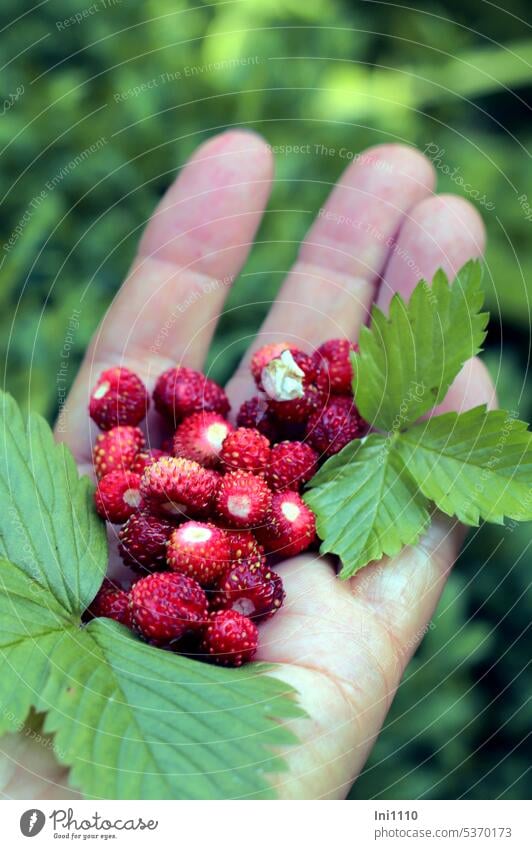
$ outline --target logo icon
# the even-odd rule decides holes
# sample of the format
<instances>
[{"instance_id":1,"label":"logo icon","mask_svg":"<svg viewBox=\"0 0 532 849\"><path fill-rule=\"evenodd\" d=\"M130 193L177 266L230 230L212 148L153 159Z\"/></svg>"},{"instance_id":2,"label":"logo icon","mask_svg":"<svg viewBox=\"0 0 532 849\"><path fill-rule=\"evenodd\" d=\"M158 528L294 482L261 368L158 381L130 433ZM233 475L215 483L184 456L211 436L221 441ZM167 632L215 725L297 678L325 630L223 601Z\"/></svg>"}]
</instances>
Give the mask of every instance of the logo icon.
<instances>
[{"instance_id":1,"label":"logo icon","mask_svg":"<svg viewBox=\"0 0 532 849\"><path fill-rule=\"evenodd\" d=\"M20 830L25 837L33 837L40 833L45 824L46 816L40 809L30 809L23 813L20 819Z\"/></svg>"}]
</instances>

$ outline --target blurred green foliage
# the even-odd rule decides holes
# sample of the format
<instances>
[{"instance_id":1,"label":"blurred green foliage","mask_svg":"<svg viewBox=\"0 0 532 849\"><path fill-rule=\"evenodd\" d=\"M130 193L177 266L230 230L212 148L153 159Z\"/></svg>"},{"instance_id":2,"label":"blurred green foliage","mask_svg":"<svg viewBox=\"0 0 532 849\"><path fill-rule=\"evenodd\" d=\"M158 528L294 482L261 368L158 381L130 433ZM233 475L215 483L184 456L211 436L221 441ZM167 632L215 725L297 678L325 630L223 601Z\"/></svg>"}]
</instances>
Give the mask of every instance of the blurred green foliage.
<instances>
[{"instance_id":1,"label":"blurred green foliage","mask_svg":"<svg viewBox=\"0 0 532 849\"><path fill-rule=\"evenodd\" d=\"M5 383L21 402L53 418L57 408L56 376L65 338L70 343L67 381L71 381L93 330L112 299L132 257L139 231L162 192L195 146L218 129L237 124L258 129L272 145L310 144L359 151L371 144L398 139L433 151L441 189L469 196L482 212L488 229L487 282L491 319L487 358L502 400L523 418L531 417L526 392L530 331L532 192L527 152L527 98L532 42L522 40L528 3L516 0L510 12L482 2L389 3L333 0L235 0L194 5L168 0L94 0L51 0L23 13L18 0L4 0L0 14L3 29L0 180L2 195L0 289L0 344L5 362ZM412 662L370 761L352 792L353 798L524 797L527 760L525 756L528 655L524 641L531 617L528 589L529 529L487 528L472 535L421 648ZM345 158L313 154L278 156L275 190L254 251L228 302L231 307L273 296L315 211L346 164ZM268 306L264 304L225 313L210 356L216 376L224 380ZM216 352L230 343L233 361L216 359ZM72 310L81 310L80 326L70 333ZM459 173L470 188L456 184ZM156 80L149 89L130 91ZM233 61L257 56L245 64Z\"/></svg>"}]
</instances>

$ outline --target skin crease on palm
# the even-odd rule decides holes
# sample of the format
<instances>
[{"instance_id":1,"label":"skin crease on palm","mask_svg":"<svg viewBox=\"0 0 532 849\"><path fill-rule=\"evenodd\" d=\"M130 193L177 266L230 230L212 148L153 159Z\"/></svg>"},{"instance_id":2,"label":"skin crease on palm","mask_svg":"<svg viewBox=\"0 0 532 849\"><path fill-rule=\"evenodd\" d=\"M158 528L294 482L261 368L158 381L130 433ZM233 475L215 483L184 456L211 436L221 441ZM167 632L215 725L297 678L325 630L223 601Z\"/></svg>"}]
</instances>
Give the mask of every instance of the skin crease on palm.
<instances>
[{"instance_id":1,"label":"skin crease on palm","mask_svg":"<svg viewBox=\"0 0 532 849\"><path fill-rule=\"evenodd\" d=\"M432 615L463 538L461 528L441 516L416 548L406 548L398 557L373 564L345 583L336 579L333 560L304 554L279 566L287 593L284 609L260 629L259 659L276 663L275 675L296 687L309 718L292 722L300 743L284 752L290 770L272 779L281 798L343 798L364 763L386 715L405 668ZM158 373L177 362L201 369L231 280L238 274L252 245L273 180L273 161L266 142L252 132L231 129L201 145L161 201L141 238L139 251L126 280L100 325L67 401L60 435L74 452L83 471L90 471L90 454L95 435L87 413L89 392L102 368L121 363L138 372L151 388ZM435 176L431 164L417 150L401 144L385 144L369 149L343 173L311 227L251 350L269 341L289 339L310 350L328 338L346 336L355 339L373 301L386 308L394 291L407 297L420 277L430 278L440 265L451 277L468 258L483 255L484 227L473 206L458 197L434 194ZM50 749L26 734L4 737L0 765L0 788L6 798L74 798L65 769L56 762ZM494 389L482 364L477 360L467 363L451 388L441 409L463 410L481 403L495 404ZM234 409L254 392L247 367L249 353L227 387ZM250 278L250 301L260 296L260 288ZM157 427L157 414L149 414L150 437ZM318 180L320 171L313 171L308 179Z\"/></svg>"}]
</instances>

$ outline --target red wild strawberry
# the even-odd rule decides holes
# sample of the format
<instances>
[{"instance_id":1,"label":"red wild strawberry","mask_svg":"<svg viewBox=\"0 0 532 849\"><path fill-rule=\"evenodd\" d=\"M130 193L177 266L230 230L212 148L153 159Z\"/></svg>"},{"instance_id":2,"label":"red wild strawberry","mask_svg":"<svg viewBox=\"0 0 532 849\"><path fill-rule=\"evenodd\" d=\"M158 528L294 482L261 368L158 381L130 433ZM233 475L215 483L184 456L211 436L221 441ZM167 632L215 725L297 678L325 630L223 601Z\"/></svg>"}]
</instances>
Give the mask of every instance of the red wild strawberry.
<instances>
[{"instance_id":1,"label":"red wild strawberry","mask_svg":"<svg viewBox=\"0 0 532 849\"><path fill-rule=\"evenodd\" d=\"M217 591L211 602L212 609L230 609L235 610L257 621L263 620L272 616L282 605L285 596L281 577L264 563L252 564L245 560L227 569L216 582Z\"/></svg>"},{"instance_id":2,"label":"red wild strawberry","mask_svg":"<svg viewBox=\"0 0 532 849\"><path fill-rule=\"evenodd\" d=\"M307 437L310 444L324 459L337 453L351 441L363 435L368 427L358 413L351 397L338 396L331 398L323 410L319 410L311 415L307 423Z\"/></svg>"},{"instance_id":3,"label":"red wild strawberry","mask_svg":"<svg viewBox=\"0 0 532 849\"><path fill-rule=\"evenodd\" d=\"M138 376L126 368L116 367L104 371L100 376L90 398L89 409L90 416L102 430L108 430L119 425L137 425L146 415L149 404L149 397L145 386Z\"/></svg>"},{"instance_id":4,"label":"red wild strawberry","mask_svg":"<svg viewBox=\"0 0 532 849\"><path fill-rule=\"evenodd\" d=\"M236 422L238 427L254 428L267 437L271 441L276 441L278 434L278 426L273 416L267 409L267 400L258 396L254 396L242 404L237 415Z\"/></svg>"},{"instance_id":5,"label":"red wild strawberry","mask_svg":"<svg viewBox=\"0 0 532 849\"><path fill-rule=\"evenodd\" d=\"M189 514L202 515L209 511L218 486L219 476L216 472L204 468L194 461L183 458L164 457L152 464L145 470L141 480L141 492L150 508L165 515L183 517Z\"/></svg>"},{"instance_id":6,"label":"red wild strawberry","mask_svg":"<svg viewBox=\"0 0 532 849\"><path fill-rule=\"evenodd\" d=\"M271 499L271 492L263 478L244 471L236 471L227 473L222 479L216 497L215 506L219 515L234 527L251 528L261 523L266 515Z\"/></svg>"},{"instance_id":7,"label":"red wild strawberry","mask_svg":"<svg viewBox=\"0 0 532 849\"><path fill-rule=\"evenodd\" d=\"M133 628L145 639L156 645L163 645L179 639L186 633L201 628L207 618L207 597L197 582L182 574L170 572L159 572L147 576L137 581L130 590L130 605Z\"/></svg>"},{"instance_id":8,"label":"red wild strawberry","mask_svg":"<svg viewBox=\"0 0 532 849\"><path fill-rule=\"evenodd\" d=\"M276 491L300 489L317 471L318 454L307 444L297 441L284 441L272 447L266 478L268 483L272 490Z\"/></svg>"},{"instance_id":9,"label":"red wild strawberry","mask_svg":"<svg viewBox=\"0 0 532 849\"><path fill-rule=\"evenodd\" d=\"M225 529L230 548L230 561L232 564L245 559L255 563L262 563L264 560L264 549L250 530Z\"/></svg>"},{"instance_id":10,"label":"red wild strawberry","mask_svg":"<svg viewBox=\"0 0 532 849\"><path fill-rule=\"evenodd\" d=\"M224 390L213 381L202 374L192 369L184 367L169 368L157 380L153 395L155 407L173 426L186 417L198 412L216 412L224 416L228 413L230 406Z\"/></svg>"},{"instance_id":11,"label":"red wild strawberry","mask_svg":"<svg viewBox=\"0 0 532 849\"><path fill-rule=\"evenodd\" d=\"M98 592L84 616L84 619L97 618L103 617L112 619L125 625L131 628L131 615L129 607L129 594L116 585L114 585L109 579L105 578Z\"/></svg>"},{"instance_id":12,"label":"red wild strawberry","mask_svg":"<svg viewBox=\"0 0 532 849\"><path fill-rule=\"evenodd\" d=\"M157 460L169 454L159 449L153 448L151 449L139 451L134 458L129 470L137 474L142 475L147 467Z\"/></svg>"},{"instance_id":13,"label":"red wild strawberry","mask_svg":"<svg viewBox=\"0 0 532 849\"><path fill-rule=\"evenodd\" d=\"M166 568L166 544L175 526L168 521L141 510L130 517L120 530L118 536L120 541L119 552L124 563L136 571L142 572L160 570Z\"/></svg>"},{"instance_id":14,"label":"red wild strawberry","mask_svg":"<svg viewBox=\"0 0 532 849\"><path fill-rule=\"evenodd\" d=\"M221 449L220 456L224 470L241 470L253 472L257 474L264 472L268 464L270 455L270 441L256 429L241 427L226 436Z\"/></svg>"},{"instance_id":15,"label":"red wild strawberry","mask_svg":"<svg viewBox=\"0 0 532 849\"><path fill-rule=\"evenodd\" d=\"M169 568L176 572L183 573L194 579L202 586L210 584L220 573L226 569L230 559L230 547L227 536L223 530L213 524L206 522L189 521L183 524L172 532L167 549L167 561Z\"/></svg>"},{"instance_id":16,"label":"red wild strawberry","mask_svg":"<svg viewBox=\"0 0 532 849\"><path fill-rule=\"evenodd\" d=\"M213 412L199 412L185 418L176 430L173 441L173 452L175 456L193 460L206 467L215 467L218 463L223 441L233 428L220 414Z\"/></svg>"},{"instance_id":17,"label":"red wild strawberry","mask_svg":"<svg viewBox=\"0 0 532 849\"><path fill-rule=\"evenodd\" d=\"M118 524L125 522L138 508L141 502L141 494L139 490L140 482L140 476L128 471L116 470L102 477L99 482L94 495L97 512L104 518L113 523Z\"/></svg>"},{"instance_id":18,"label":"red wild strawberry","mask_svg":"<svg viewBox=\"0 0 532 849\"><path fill-rule=\"evenodd\" d=\"M143 447L145 442L143 434L139 427L123 425L118 426L98 435L93 450L93 464L96 476L100 478L112 471L120 470L125 471L130 470L136 455Z\"/></svg>"},{"instance_id":19,"label":"red wild strawberry","mask_svg":"<svg viewBox=\"0 0 532 849\"><path fill-rule=\"evenodd\" d=\"M263 345L253 354L250 365L252 375L258 388L262 389L262 382L261 378L263 369L267 366L270 361L278 357L286 350L297 350L294 346L287 342L282 341Z\"/></svg>"},{"instance_id":20,"label":"red wild strawberry","mask_svg":"<svg viewBox=\"0 0 532 849\"><path fill-rule=\"evenodd\" d=\"M358 345L346 339L331 339L322 344L315 353L315 356L324 368L328 376L331 392L340 395L347 395L351 392L352 388L353 373L350 358L351 352L358 351Z\"/></svg>"},{"instance_id":21,"label":"red wild strawberry","mask_svg":"<svg viewBox=\"0 0 532 849\"><path fill-rule=\"evenodd\" d=\"M272 498L265 525L256 531L259 539L268 552L273 552L284 557L294 556L306 549L314 542L316 534L314 514L302 500L298 493L289 491L274 494Z\"/></svg>"},{"instance_id":22,"label":"red wild strawberry","mask_svg":"<svg viewBox=\"0 0 532 849\"><path fill-rule=\"evenodd\" d=\"M320 364L312 357L300 351L285 351L281 356L271 361L263 371L262 380L268 400L268 409L279 421L298 423L305 422L314 410L321 408L326 397L328 382L326 375Z\"/></svg>"},{"instance_id":23,"label":"red wild strawberry","mask_svg":"<svg viewBox=\"0 0 532 849\"><path fill-rule=\"evenodd\" d=\"M231 610L223 610L211 614L201 644L201 650L208 655L210 660L220 665L238 667L252 659L256 652L258 644L258 629L252 621L237 611Z\"/></svg>"}]
</instances>

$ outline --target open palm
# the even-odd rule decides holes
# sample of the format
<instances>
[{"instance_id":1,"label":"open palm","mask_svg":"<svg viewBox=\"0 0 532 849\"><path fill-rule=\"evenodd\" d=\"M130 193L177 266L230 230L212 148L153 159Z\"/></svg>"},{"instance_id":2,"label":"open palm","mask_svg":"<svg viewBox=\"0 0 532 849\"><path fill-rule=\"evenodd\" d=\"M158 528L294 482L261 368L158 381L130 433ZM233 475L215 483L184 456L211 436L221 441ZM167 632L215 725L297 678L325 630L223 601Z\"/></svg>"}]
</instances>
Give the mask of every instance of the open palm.
<instances>
[{"instance_id":1,"label":"open palm","mask_svg":"<svg viewBox=\"0 0 532 849\"><path fill-rule=\"evenodd\" d=\"M300 744L286 752L291 771L274 779L280 798L342 798L363 765L392 700L406 663L423 635L461 542L461 529L438 518L416 549L407 548L396 558L372 565L347 582L336 580L334 561L306 554L279 566L286 588L286 606L261 628L258 658L277 664L273 674L295 686L310 718L293 723ZM95 336L63 412L58 437L68 442L83 471L92 472L90 457L94 438L87 413L88 394L101 370L119 363L134 369L152 388L156 375L177 362L200 370L232 279L236 277L252 244L271 186L273 166L269 147L255 134L238 130L223 133L201 146L164 197L148 225L130 273ZM348 166L311 228L252 349L269 341L289 340L309 350L328 338L346 336L355 340L374 300L385 307L394 291L407 296L421 276L429 278L440 265L452 276L468 258L482 254L485 233L478 215L468 203L454 196L433 195L434 175L430 162L412 148L393 143L371 148ZM14 736L7 744L2 779L4 794L22 798L68 797L67 775L46 748ZM494 401L491 383L479 360L472 360L460 373L444 402L445 409L461 409ZM247 365L248 355L226 388L234 409L254 392ZM262 300L250 279L249 300ZM155 412L148 427L158 428ZM120 566L113 560L110 567L115 575Z\"/></svg>"}]
</instances>

